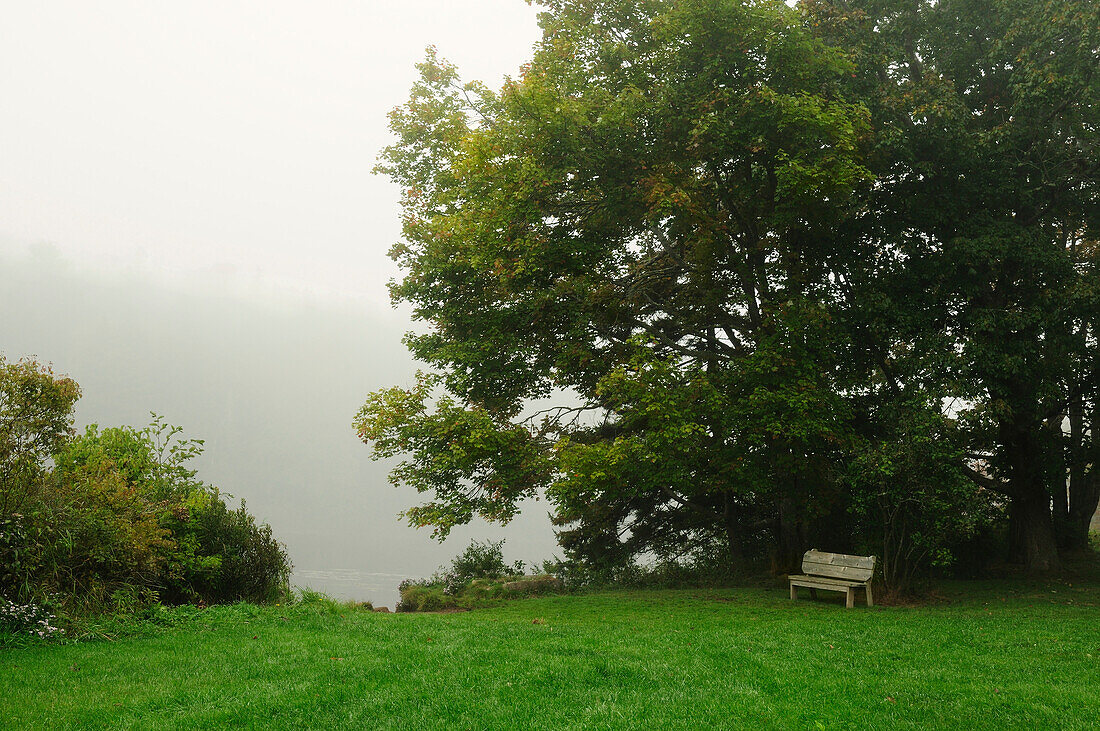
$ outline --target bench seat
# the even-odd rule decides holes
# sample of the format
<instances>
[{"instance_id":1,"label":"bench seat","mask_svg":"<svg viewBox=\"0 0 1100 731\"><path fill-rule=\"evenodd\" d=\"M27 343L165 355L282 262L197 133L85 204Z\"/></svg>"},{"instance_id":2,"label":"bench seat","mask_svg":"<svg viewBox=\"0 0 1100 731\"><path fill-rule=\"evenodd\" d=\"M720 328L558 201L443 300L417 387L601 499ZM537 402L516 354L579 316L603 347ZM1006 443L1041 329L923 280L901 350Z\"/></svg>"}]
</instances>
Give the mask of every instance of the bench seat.
<instances>
[{"instance_id":1,"label":"bench seat","mask_svg":"<svg viewBox=\"0 0 1100 731\"><path fill-rule=\"evenodd\" d=\"M827 589L834 588L843 589L850 586L857 587L865 586L868 582L829 578L817 576L801 575L789 576L791 582L800 586L823 588Z\"/></svg>"}]
</instances>

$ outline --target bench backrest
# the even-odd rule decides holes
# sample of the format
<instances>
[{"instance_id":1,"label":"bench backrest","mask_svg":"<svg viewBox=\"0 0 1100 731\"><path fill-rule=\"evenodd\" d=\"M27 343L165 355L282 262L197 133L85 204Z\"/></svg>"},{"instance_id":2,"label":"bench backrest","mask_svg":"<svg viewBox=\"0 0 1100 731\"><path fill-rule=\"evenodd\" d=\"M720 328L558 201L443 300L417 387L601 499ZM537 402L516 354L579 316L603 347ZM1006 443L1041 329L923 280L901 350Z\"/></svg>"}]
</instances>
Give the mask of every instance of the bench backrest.
<instances>
[{"instance_id":1,"label":"bench backrest","mask_svg":"<svg viewBox=\"0 0 1100 731\"><path fill-rule=\"evenodd\" d=\"M877 557L871 556L860 556L822 552L812 549L804 554L802 569L804 574L858 581L867 581L872 577Z\"/></svg>"}]
</instances>

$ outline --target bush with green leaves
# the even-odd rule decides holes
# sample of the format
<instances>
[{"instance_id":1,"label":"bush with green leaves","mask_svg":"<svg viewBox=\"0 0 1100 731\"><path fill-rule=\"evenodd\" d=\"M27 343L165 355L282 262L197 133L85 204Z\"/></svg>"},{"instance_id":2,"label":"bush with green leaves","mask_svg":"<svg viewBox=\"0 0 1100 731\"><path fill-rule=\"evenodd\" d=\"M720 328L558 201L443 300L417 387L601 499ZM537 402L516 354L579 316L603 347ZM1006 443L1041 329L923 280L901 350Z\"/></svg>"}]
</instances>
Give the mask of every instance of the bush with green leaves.
<instances>
[{"instance_id":1,"label":"bush with green leaves","mask_svg":"<svg viewBox=\"0 0 1100 731\"><path fill-rule=\"evenodd\" d=\"M274 538L271 527L265 523L260 523L248 512L244 501L233 510L215 488L190 507L186 521L180 521L177 531L180 541L193 546L191 555L211 559L215 562L188 576L189 583L180 588L189 588L193 596L208 603L247 601L258 603L274 602L288 597L291 563L284 547Z\"/></svg>"},{"instance_id":2,"label":"bush with green leaves","mask_svg":"<svg viewBox=\"0 0 1100 731\"><path fill-rule=\"evenodd\" d=\"M35 521L38 535L42 536L37 582L41 590L61 593L77 604L95 608L104 606L114 592L132 587L159 588L175 545L170 531L159 523L160 506L147 500L140 490L115 471L92 468L65 474L55 473L44 488L31 518Z\"/></svg>"},{"instance_id":3,"label":"bush with green leaves","mask_svg":"<svg viewBox=\"0 0 1100 731\"><path fill-rule=\"evenodd\" d=\"M27 359L11 364L0 354L0 517L22 510L25 504L32 499L48 473L49 459L73 433L73 407L80 394L79 386L72 379L55 374L49 367Z\"/></svg>"},{"instance_id":4,"label":"bush with green leaves","mask_svg":"<svg viewBox=\"0 0 1100 731\"><path fill-rule=\"evenodd\" d=\"M431 577L424 579L408 579L399 585L400 601L396 611L439 611L452 608L470 608L501 599L539 592L549 586L544 581L531 591L508 590L505 585L517 581L550 580L556 587L561 585L555 577L524 577L525 564L521 560L508 564L503 557L503 541L480 541L474 540L447 566L440 567Z\"/></svg>"},{"instance_id":5,"label":"bush with green leaves","mask_svg":"<svg viewBox=\"0 0 1100 731\"><path fill-rule=\"evenodd\" d=\"M902 594L912 592L914 580L934 569L946 569L956 562L960 548L979 537L998 518L998 506L992 495L975 484L962 472L963 448L954 425L929 404L913 403L882 408L883 432L881 438L865 441L851 462L848 475L852 491L851 511L865 540L862 550L878 555L880 576L887 591Z\"/></svg>"},{"instance_id":6,"label":"bush with green leaves","mask_svg":"<svg viewBox=\"0 0 1100 731\"><path fill-rule=\"evenodd\" d=\"M474 539L460 555L453 559L450 568L441 570L440 574L448 594L457 593L475 579L497 579L507 576L524 574L524 565L521 560L509 565L503 560L503 540L495 542L490 541L480 542Z\"/></svg>"},{"instance_id":7,"label":"bush with green leaves","mask_svg":"<svg viewBox=\"0 0 1100 731\"><path fill-rule=\"evenodd\" d=\"M396 607L397 612L427 612L455 608L457 604L455 596L447 593L440 585L415 581L410 582L403 582L399 588L401 598Z\"/></svg>"},{"instance_id":8,"label":"bush with green leaves","mask_svg":"<svg viewBox=\"0 0 1100 731\"><path fill-rule=\"evenodd\" d=\"M243 504L233 509L226 494L199 479L190 462L202 453L203 441L182 437L182 430L153 413L153 422L146 428L90 426L74 436L72 408L80 392L77 384L30 360L12 364L0 357L0 595L17 607L33 607L56 595L70 613L126 612L158 601L208 603L240 601L269 602L288 596L289 557L267 524L259 523Z\"/></svg>"},{"instance_id":9,"label":"bush with green leaves","mask_svg":"<svg viewBox=\"0 0 1100 731\"><path fill-rule=\"evenodd\" d=\"M164 601L213 603L239 601L266 602L286 597L291 563L283 546L274 538L270 526L258 523L243 503L234 510L226 500L231 497L198 479L188 463L202 453L203 442L179 437L181 430L155 415L153 423L143 431L125 427L100 430L92 425L82 436L70 443L57 459L57 471L62 477L90 470L114 476L128 486L130 494L150 511L168 543L162 546L157 574L131 583L157 589Z\"/></svg>"},{"instance_id":10,"label":"bush with green leaves","mask_svg":"<svg viewBox=\"0 0 1100 731\"><path fill-rule=\"evenodd\" d=\"M28 529L26 517L18 513L12 513L5 516L0 515L0 596L17 599L27 597L32 594L31 578L36 572L41 561L41 546L32 534L33 529Z\"/></svg>"}]
</instances>

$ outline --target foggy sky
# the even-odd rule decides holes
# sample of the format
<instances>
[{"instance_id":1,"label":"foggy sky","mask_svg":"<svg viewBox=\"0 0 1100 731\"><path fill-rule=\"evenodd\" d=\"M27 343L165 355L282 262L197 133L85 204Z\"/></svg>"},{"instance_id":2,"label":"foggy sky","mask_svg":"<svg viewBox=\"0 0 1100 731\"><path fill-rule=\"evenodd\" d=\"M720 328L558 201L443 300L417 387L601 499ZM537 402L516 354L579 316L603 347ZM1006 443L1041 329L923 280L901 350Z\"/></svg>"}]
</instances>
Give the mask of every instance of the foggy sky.
<instances>
[{"instance_id":1,"label":"foggy sky","mask_svg":"<svg viewBox=\"0 0 1100 731\"><path fill-rule=\"evenodd\" d=\"M205 0L104 0L97 2L37 0L4 4L0 33L0 237L22 244L46 241L83 267L111 270L123 268L209 280L247 291L277 288L361 299L386 308L385 282L396 272L384 254L400 234L397 191L386 178L371 175L379 150L390 142L386 113L406 99L427 44L461 67L463 76L496 86L528 59L537 36L536 10L520 0L319 0L312 2Z\"/></svg>"},{"instance_id":2,"label":"foggy sky","mask_svg":"<svg viewBox=\"0 0 1100 731\"><path fill-rule=\"evenodd\" d=\"M398 193L388 180L370 174L379 150L389 143L386 113L406 98L427 44L458 65L464 77L497 85L529 58L537 35L536 10L520 0L259 2L118 0L90 2L7 3L0 30L0 260L0 350L9 360L32 355L77 379L85 392L76 409L79 423L145 425L152 409L207 443L199 476L246 501L288 546L299 570L344 569L424 576L464 547L472 535L508 538L508 559L548 559L555 547L542 502L507 529L480 527L459 531L442 548L393 517L417 498L386 483L386 466L370 462L350 423L369 390L408 382L415 367L399 340L412 325L407 310L390 308L384 283L398 273L385 253L399 237Z\"/></svg>"}]
</instances>

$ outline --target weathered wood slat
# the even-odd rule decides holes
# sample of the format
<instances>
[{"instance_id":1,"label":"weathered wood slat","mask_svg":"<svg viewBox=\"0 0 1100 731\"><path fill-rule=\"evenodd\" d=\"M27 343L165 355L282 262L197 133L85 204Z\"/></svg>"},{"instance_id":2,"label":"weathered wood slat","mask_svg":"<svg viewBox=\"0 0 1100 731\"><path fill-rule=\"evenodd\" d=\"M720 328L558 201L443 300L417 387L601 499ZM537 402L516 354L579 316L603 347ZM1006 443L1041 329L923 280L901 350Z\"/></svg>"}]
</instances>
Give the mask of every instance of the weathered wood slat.
<instances>
[{"instance_id":1,"label":"weathered wood slat","mask_svg":"<svg viewBox=\"0 0 1100 731\"><path fill-rule=\"evenodd\" d=\"M852 586L861 586L868 582L862 581L854 581L815 576L790 576L789 581L807 585L811 582L822 585L843 587Z\"/></svg>"},{"instance_id":2,"label":"weathered wood slat","mask_svg":"<svg viewBox=\"0 0 1100 731\"><path fill-rule=\"evenodd\" d=\"M812 549L804 554L804 559L812 562L826 564L841 566L847 566L865 569L873 569L875 564L875 556L860 556L822 552Z\"/></svg>"},{"instance_id":3,"label":"weathered wood slat","mask_svg":"<svg viewBox=\"0 0 1100 731\"><path fill-rule=\"evenodd\" d=\"M804 558L815 562L822 563L845 566L851 566L861 568L873 568L875 561L873 556L858 556L843 554L828 553L812 549L806 552Z\"/></svg>"},{"instance_id":4,"label":"weathered wood slat","mask_svg":"<svg viewBox=\"0 0 1100 731\"><path fill-rule=\"evenodd\" d=\"M857 581L865 581L873 575L873 569L823 563L805 560L802 565L803 573L841 578Z\"/></svg>"},{"instance_id":5,"label":"weathered wood slat","mask_svg":"<svg viewBox=\"0 0 1100 731\"><path fill-rule=\"evenodd\" d=\"M808 588L815 590L823 590L841 592L845 592L851 589L865 588L868 584L831 584L808 581L796 581L791 583L791 586L798 586Z\"/></svg>"}]
</instances>

